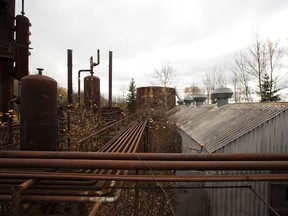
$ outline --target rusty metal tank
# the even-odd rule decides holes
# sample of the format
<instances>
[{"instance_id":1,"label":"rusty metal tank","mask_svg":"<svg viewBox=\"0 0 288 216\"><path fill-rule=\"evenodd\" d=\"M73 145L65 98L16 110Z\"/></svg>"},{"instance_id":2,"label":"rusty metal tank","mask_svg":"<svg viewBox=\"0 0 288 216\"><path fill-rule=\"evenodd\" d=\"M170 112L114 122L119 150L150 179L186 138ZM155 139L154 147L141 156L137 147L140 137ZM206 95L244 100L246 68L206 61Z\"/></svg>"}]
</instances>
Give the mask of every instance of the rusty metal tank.
<instances>
[{"instance_id":1,"label":"rusty metal tank","mask_svg":"<svg viewBox=\"0 0 288 216\"><path fill-rule=\"evenodd\" d=\"M57 82L53 79L47 76L42 75L42 70L40 69L38 75L30 75L24 76L21 80L21 101L20 122L21 126L20 149L23 150L54 150L56 146L57 142L57 128L58 130L57 121Z\"/></svg>"},{"instance_id":2,"label":"rusty metal tank","mask_svg":"<svg viewBox=\"0 0 288 216\"><path fill-rule=\"evenodd\" d=\"M153 109L156 110L167 111L175 107L176 105L176 92L175 88L165 87L154 86L151 86L147 87L143 87L137 88L136 105L136 110L138 111L149 110Z\"/></svg>"},{"instance_id":3,"label":"rusty metal tank","mask_svg":"<svg viewBox=\"0 0 288 216\"><path fill-rule=\"evenodd\" d=\"M86 76L84 79L84 103L85 107L93 110L96 111L100 109L100 81L99 77L91 75L90 76Z\"/></svg>"}]
</instances>

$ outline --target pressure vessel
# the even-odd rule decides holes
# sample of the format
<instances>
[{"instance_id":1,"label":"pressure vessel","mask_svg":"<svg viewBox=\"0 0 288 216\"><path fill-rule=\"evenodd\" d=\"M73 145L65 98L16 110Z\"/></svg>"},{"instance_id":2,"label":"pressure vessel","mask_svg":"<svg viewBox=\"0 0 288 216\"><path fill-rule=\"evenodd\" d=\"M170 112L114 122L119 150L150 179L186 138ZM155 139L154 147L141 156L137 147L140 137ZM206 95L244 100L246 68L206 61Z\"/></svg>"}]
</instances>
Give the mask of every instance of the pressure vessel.
<instances>
[{"instance_id":1,"label":"pressure vessel","mask_svg":"<svg viewBox=\"0 0 288 216\"><path fill-rule=\"evenodd\" d=\"M87 75L84 79L84 104L86 108L94 110L99 110L100 108L100 78L96 76L92 75L88 76Z\"/></svg>"},{"instance_id":2,"label":"pressure vessel","mask_svg":"<svg viewBox=\"0 0 288 216\"><path fill-rule=\"evenodd\" d=\"M25 76L21 79L20 118L21 131L20 138L20 150L45 150L50 151L55 149L57 142L57 133L58 129L57 118L57 82L53 79L47 76L43 75L39 71L39 74L35 75L29 75Z\"/></svg>"}]
</instances>

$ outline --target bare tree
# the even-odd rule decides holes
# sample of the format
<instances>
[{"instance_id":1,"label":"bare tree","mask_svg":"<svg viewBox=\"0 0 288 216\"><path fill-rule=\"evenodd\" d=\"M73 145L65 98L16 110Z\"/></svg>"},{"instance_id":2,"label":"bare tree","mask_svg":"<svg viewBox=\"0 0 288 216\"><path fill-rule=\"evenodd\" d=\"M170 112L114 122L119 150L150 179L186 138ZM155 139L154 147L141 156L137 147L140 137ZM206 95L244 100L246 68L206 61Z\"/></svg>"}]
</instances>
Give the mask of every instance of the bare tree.
<instances>
[{"instance_id":1,"label":"bare tree","mask_svg":"<svg viewBox=\"0 0 288 216\"><path fill-rule=\"evenodd\" d=\"M172 64L170 61L167 61L163 63L159 69L155 69L153 74L152 77L156 82L158 84L165 87L176 87L178 81L177 80L176 69Z\"/></svg>"},{"instance_id":2,"label":"bare tree","mask_svg":"<svg viewBox=\"0 0 288 216\"><path fill-rule=\"evenodd\" d=\"M127 86L123 85L120 87L121 99L123 103L125 101L126 87Z\"/></svg>"},{"instance_id":3,"label":"bare tree","mask_svg":"<svg viewBox=\"0 0 288 216\"><path fill-rule=\"evenodd\" d=\"M216 88L219 87L223 87L227 86L227 78L229 73L227 67L223 67L225 66L221 67L214 67L212 71L215 81L215 84Z\"/></svg>"},{"instance_id":4,"label":"bare tree","mask_svg":"<svg viewBox=\"0 0 288 216\"><path fill-rule=\"evenodd\" d=\"M270 90L271 92L276 89L276 82L278 81L279 77L279 76L274 74L275 70L276 69L281 68L281 64L284 52L284 51L283 47L280 47L279 42L279 40L275 41L274 42L269 39L267 41L268 59L268 63L269 67L268 71L270 79Z\"/></svg>"},{"instance_id":5,"label":"bare tree","mask_svg":"<svg viewBox=\"0 0 288 216\"><path fill-rule=\"evenodd\" d=\"M262 86L261 84L262 78L267 71L267 67L268 63L267 58L267 43L260 40L260 38L258 33L256 33L253 43L247 48L247 55L244 55L245 66L248 73L253 77L257 79L259 90L259 94L261 98L261 102L262 100L262 96L261 94L262 90Z\"/></svg>"},{"instance_id":6,"label":"bare tree","mask_svg":"<svg viewBox=\"0 0 288 216\"><path fill-rule=\"evenodd\" d=\"M227 82L227 79L226 79L228 71L226 69L222 68L218 68L214 67L210 72L206 73L206 75L203 81L204 86L207 93L208 99L208 103L209 105L211 93L215 88L222 87L226 86ZM226 77L225 75L226 73Z\"/></svg>"},{"instance_id":7,"label":"bare tree","mask_svg":"<svg viewBox=\"0 0 288 216\"><path fill-rule=\"evenodd\" d=\"M235 103L236 103L241 101L241 87L240 82L237 76L237 73L233 72L236 71L233 67L232 69L232 75L231 80L233 85L233 89L234 93L233 94Z\"/></svg>"},{"instance_id":8,"label":"bare tree","mask_svg":"<svg viewBox=\"0 0 288 216\"><path fill-rule=\"evenodd\" d=\"M240 102L241 98L241 93L243 90L244 94L244 100L247 102L251 102L252 100L249 86L250 76L246 70L245 59L244 55L242 51L238 51L240 52L237 54L235 54L234 61L235 66L233 67L232 68L232 80L234 87L234 92L235 102Z\"/></svg>"},{"instance_id":9,"label":"bare tree","mask_svg":"<svg viewBox=\"0 0 288 216\"><path fill-rule=\"evenodd\" d=\"M263 101L263 96L264 92L267 92L267 89L263 89L264 76L267 80L267 74L270 79L265 81L266 83L269 82L270 93L276 90L276 83L279 78L275 73L275 70L281 68L281 63L284 52L284 48L279 45L279 40L275 41L267 40L261 40L259 35L257 32L251 45L245 50L241 52L235 57L234 62L233 72L235 77L239 80L241 84L244 88L246 102L251 100L248 84L250 77L257 80L257 85L259 90L258 93L260 97L260 101Z\"/></svg>"}]
</instances>

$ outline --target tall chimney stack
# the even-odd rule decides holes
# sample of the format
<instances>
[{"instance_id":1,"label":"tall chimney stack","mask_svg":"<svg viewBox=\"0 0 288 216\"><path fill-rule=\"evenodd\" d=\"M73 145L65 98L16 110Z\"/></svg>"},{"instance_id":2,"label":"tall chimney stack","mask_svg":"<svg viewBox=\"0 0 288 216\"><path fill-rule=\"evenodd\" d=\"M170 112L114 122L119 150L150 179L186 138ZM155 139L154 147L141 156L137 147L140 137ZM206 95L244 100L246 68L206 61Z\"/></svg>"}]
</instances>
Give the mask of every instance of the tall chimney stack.
<instances>
[{"instance_id":1,"label":"tall chimney stack","mask_svg":"<svg viewBox=\"0 0 288 216\"><path fill-rule=\"evenodd\" d=\"M72 78L72 51L73 50L69 49L67 51L67 61L68 73L68 77L67 90L68 104L72 104L73 102L73 95Z\"/></svg>"},{"instance_id":2,"label":"tall chimney stack","mask_svg":"<svg viewBox=\"0 0 288 216\"><path fill-rule=\"evenodd\" d=\"M109 51L109 99L108 106L111 107L112 107L112 55L113 55L112 51Z\"/></svg>"}]
</instances>

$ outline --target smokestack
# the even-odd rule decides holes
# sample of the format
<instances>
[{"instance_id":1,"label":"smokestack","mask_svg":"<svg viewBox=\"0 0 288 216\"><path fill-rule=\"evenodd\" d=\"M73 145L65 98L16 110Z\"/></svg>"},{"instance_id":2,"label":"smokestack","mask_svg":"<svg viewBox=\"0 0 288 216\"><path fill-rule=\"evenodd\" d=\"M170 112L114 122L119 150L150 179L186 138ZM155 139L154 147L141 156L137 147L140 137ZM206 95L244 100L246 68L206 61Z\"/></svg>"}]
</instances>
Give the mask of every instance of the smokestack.
<instances>
[{"instance_id":1,"label":"smokestack","mask_svg":"<svg viewBox=\"0 0 288 216\"><path fill-rule=\"evenodd\" d=\"M214 90L211 94L211 96L214 96L217 100L217 107L220 107L224 105L228 104L228 99L232 97L233 93L231 89L230 88L226 88L222 87L220 88L218 88Z\"/></svg>"},{"instance_id":2,"label":"smokestack","mask_svg":"<svg viewBox=\"0 0 288 216\"><path fill-rule=\"evenodd\" d=\"M109 99L108 106L111 107L112 107L112 51L109 51Z\"/></svg>"},{"instance_id":3,"label":"smokestack","mask_svg":"<svg viewBox=\"0 0 288 216\"><path fill-rule=\"evenodd\" d=\"M203 103L207 98L207 96L203 94L196 94L198 95L194 95L193 98L193 99L196 103L196 107L203 105Z\"/></svg>"},{"instance_id":4,"label":"smokestack","mask_svg":"<svg viewBox=\"0 0 288 216\"><path fill-rule=\"evenodd\" d=\"M67 93L68 95L67 94L68 100L68 104L72 104L73 102L73 95L72 78L72 51L73 50L69 49L67 51L67 63L68 69L67 90L68 91Z\"/></svg>"}]
</instances>

